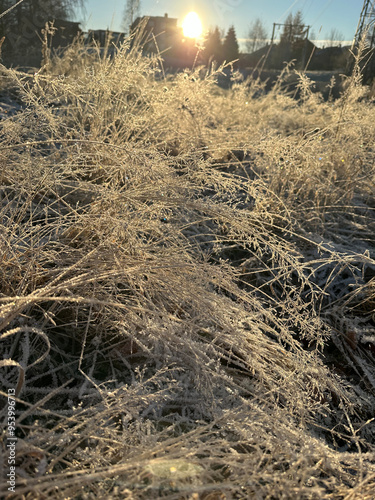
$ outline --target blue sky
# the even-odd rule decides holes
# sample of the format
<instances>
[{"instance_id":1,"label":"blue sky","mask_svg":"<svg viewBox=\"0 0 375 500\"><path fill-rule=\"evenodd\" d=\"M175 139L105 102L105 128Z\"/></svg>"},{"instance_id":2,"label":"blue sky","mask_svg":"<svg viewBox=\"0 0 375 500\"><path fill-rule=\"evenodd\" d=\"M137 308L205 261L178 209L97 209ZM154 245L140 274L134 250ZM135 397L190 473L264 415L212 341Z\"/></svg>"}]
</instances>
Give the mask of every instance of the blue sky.
<instances>
[{"instance_id":1,"label":"blue sky","mask_svg":"<svg viewBox=\"0 0 375 500\"><path fill-rule=\"evenodd\" d=\"M141 15L163 15L168 12L169 17L177 17L180 25L185 15L193 9L200 15L204 28L207 29L216 25L226 30L233 24L239 39L246 38L249 26L254 19L258 17L262 20L267 30L271 36L273 23L283 23L288 14L301 10L305 24L311 25L317 39L324 40L332 28L341 32L345 41L352 40L354 36L363 4L363 0L201 0L197 1L189 0L141 0ZM126 4L126 0L86 0L86 11L84 15L78 12L77 19L81 21L83 29L111 29L115 31L120 31L122 15Z\"/></svg>"}]
</instances>

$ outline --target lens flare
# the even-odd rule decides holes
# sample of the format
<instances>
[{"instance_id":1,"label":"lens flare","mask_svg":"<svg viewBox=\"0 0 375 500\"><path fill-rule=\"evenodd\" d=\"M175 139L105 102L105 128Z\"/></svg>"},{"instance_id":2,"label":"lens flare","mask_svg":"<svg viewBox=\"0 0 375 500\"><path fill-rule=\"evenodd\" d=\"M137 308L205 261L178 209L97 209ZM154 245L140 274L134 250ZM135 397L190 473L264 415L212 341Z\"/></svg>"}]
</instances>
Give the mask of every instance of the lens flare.
<instances>
[{"instance_id":1,"label":"lens flare","mask_svg":"<svg viewBox=\"0 0 375 500\"><path fill-rule=\"evenodd\" d=\"M186 16L182 24L183 32L184 36L191 38L198 38L202 33L202 24L200 19L197 13L195 12L191 12L186 15Z\"/></svg>"}]
</instances>

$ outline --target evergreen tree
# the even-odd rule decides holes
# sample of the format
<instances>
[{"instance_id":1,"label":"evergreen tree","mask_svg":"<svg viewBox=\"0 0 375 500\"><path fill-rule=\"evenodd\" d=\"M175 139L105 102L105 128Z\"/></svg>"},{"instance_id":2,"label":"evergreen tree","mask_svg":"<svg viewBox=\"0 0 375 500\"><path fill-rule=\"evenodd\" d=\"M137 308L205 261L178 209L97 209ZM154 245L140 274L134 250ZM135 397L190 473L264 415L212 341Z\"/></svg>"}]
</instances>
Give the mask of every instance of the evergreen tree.
<instances>
[{"instance_id":1,"label":"evergreen tree","mask_svg":"<svg viewBox=\"0 0 375 500\"><path fill-rule=\"evenodd\" d=\"M223 56L225 61L230 62L239 58L239 47L234 27L232 25L228 31L223 44Z\"/></svg>"},{"instance_id":2,"label":"evergreen tree","mask_svg":"<svg viewBox=\"0 0 375 500\"><path fill-rule=\"evenodd\" d=\"M292 30L293 38L293 42L304 39L305 35L304 27L304 23L301 11L297 11L293 18L293 32Z\"/></svg>"},{"instance_id":3,"label":"evergreen tree","mask_svg":"<svg viewBox=\"0 0 375 500\"><path fill-rule=\"evenodd\" d=\"M301 11L297 11L297 12L294 16L291 12L287 17L284 24L283 32L279 41L284 43L287 42L292 44L293 43L304 38L305 34L304 29L304 23Z\"/></svg>"},{"instance_id":4,"label":"evergreen tree","mask_svg":"<svg viewBox=\"0 0 375 500\"><path fill-rule=\"evenodd\" d=\"M283 28L283 31L280 37L280 43L291 43L292 41L293 21L293 17L292 13L290 13L285 20Z\"/></svg>"},{"instance_id":5,"label":"evergreen tree","mask_svg":"<svg viewBox=\"0 0 375 500\"><path fill-rule=\"evenodd\" d=\"M220 29L216 26L214 30L211 30L207 33L204 44L204 48L202 54L204 60L207 65L211 61L215 61L220 64L223 59L223 49L222 45Z\"/></svg>"},{"instance_id":6,"label":"evergreen tree","mask_svg":"<svg viewBox=\"0 0 375 500\"><path fill-rule=\"evenodd\" d=\"M299 40L304 40L305 36L304 24L302 16L302 13L299 9L294 16L291 12L285 20L284 28L280 38L280 42L286 42L293 43Z\"/></svg>"},{"instance_id":7,"label":"evergreen tree","mask_svg":"<svg viewBox=\"0 0 375 500\"><path fill-rule=\"evenodd\" d=\"M298 11L294 16L291 12L286 19L282 35L281 36L277 55L280 65L282 61L288 61L295 60L296 68L304 68L306 61L308 47L307 34L307 30L304 24L301 11ZM311 53L312 48L309 52Z\"/></svg>"}]
</instances>

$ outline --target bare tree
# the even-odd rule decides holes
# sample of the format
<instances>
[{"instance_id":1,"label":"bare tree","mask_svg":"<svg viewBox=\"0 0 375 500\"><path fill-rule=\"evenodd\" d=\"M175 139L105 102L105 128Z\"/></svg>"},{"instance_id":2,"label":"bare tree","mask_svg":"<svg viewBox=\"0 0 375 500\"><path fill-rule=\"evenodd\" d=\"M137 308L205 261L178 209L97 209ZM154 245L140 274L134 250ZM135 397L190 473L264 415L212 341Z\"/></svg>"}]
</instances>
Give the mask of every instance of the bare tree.
<instances>
[{"instance_id":1,"label":"bare tree","mask_svg":"<svg viewBox=\"0 0 375 500\"><path fill-rule=\"evenodd\" d=\"M338 30L334 28L333 27L327 37L327 47L331 47L340 45L344 38L343 33Z\"/></svg>"},{"instance_id":2,"label":"bare tree","mask_svg":"<svg viewBox=\"0 0 375 500\"><path fill-rule=\"evenodd\" d=\"M246 44L246 48L249 53L253 52L257 50L266 44L267 38L267 33L263 23L260 18L257 18L251 25L248 32Z\"/></svg>"},{"instance_id":3,"label":"bare tree","mask_svg":"<svg viewBox=\"0 0 375 500\"><path fill-rule=\"evenodd\" d=\"M123 16L122 25L122 26L125 31L129 31L129 28L133 23L136 19L136 18L140 16L141 4L140 0L127 0L126 5Z\"/></svg>"},{"instance_id":4,"label":"bare tree","mask_svg":"<svg viewBox=\"0 0 375 500\"><path fill-rule=\"evenodd\" d=\"M47 21L72 19L79 9L83 10L85 1L83 0L25 0L17 5L13 0L0 0L0 13L8 12L4 16L0 18L0 38L5 36L4 53L11 55L12 50L17 50L24 53L32 47L40 45L40 40L41 30L44 28Z\"/></svg>"},{"instance_id":5,"label":"bare tree","mask_svg":"<svg viewBox=\"0 0 375 500\"><path fill-rule=\"evenodd\" d=\"M313 30L311 30L309 34L309 37L308 37L310 41L315 42L316 42L317 38L316 32Z\"/></svg>"},{"instance_id":6,"label":"bare tree","mask_svg":"<svg viewBox=\"0 0 375 500\"><path fill-rule=\"evenodd\" d=\"M62 19L69 19L80 9L84 7L85 0L24 0L18 4L15 5L14 0L0 0L0 14L10 10L4 17L8 25L9 24L15 23L15 20L20 20L22 16L28 18L30 22L43 16L47 19L57 18Z\"/></svg>"}]
</instances>

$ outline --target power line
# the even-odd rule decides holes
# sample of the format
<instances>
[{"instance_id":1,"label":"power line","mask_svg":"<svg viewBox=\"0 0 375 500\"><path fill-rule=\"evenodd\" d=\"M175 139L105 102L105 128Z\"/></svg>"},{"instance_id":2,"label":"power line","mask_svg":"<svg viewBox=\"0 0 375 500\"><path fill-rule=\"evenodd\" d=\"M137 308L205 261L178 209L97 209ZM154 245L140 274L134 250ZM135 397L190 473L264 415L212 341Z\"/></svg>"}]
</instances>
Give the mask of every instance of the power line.
<instances>
[{"instance_id":1,"label":"power line","mask_svg":"<svg viewBox=\"0 0 375 500\"><path fill-rule=\"evenodd\" d=\"M279 24L280 21L284 19L284 18L288 13L299 1L300 0L295 0L288 8L280 17L277 24Z\"/></svg>"},{"instance_id":2,"label":"power line","mask_svg":"<svg viewBox=\"0 0 375 500\"><path fill-rule=\"evenodd\" d=\"M315 24L319 19L322 15L327 9L329 7L333 0L327 0L326 3L319 13L315 19L312 23L312 26L316 25Z\"/></svg>"}]
</instances>

